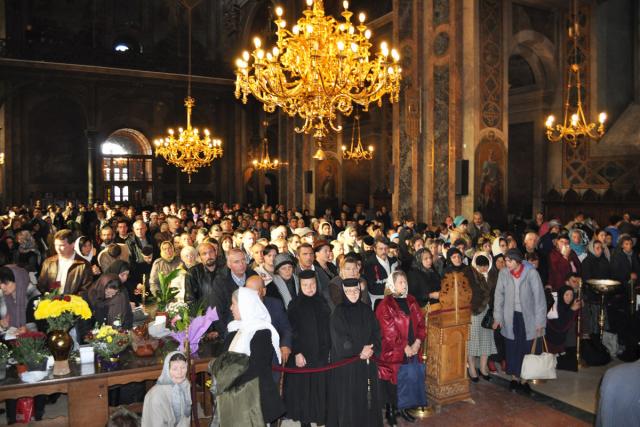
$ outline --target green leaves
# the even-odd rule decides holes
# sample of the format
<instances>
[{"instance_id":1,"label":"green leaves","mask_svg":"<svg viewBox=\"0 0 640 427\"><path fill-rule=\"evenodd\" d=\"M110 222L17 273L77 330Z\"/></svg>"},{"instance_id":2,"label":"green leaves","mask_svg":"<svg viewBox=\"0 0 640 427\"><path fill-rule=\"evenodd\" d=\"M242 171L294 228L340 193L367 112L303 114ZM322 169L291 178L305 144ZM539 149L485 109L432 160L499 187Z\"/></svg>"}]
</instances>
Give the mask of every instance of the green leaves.
<instances>
[{"instance_id":1,"label":"green leaves","mask_svg":"<svg viewBox=\"0 0 640 427\"><path fill-rule=\"evenodd\" d=\"M175 288L170 286L172 281L179 276L183 271L179 268L178 268L165 275L160 271L158 275L159 281L159 289L156 295L158 310L162 311L166 311L168 306L172 302L174 302L179 290Z\"/></svg>"}]
</instances>

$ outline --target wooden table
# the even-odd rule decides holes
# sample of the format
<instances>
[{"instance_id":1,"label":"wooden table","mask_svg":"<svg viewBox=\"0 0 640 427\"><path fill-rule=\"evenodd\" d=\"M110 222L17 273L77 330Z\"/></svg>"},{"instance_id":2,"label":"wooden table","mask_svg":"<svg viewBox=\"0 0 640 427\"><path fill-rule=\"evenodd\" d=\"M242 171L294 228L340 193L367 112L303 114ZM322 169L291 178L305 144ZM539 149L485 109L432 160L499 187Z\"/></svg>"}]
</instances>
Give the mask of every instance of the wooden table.
<instances>
[{"instance_id":1,"label":"wooden table","mask_svg":"<svg viewBox=\"0 0 640 427\"><path fill-rule=\"evenodd\" d=\"M104 427L109 419L108 388L112 386L157 379L161 374L164 358L169 349L155 351L156 355L149 358L138 358L131 353L123 356L120 369L108 372L102 372L95 364L93 373L90 364L88 368L89 373L80 365L70 362L71 373L63 377L54 377L51 372L48 378L37 383L24 383L18 378L14 369L8 369L7 378L0 382L0 401L38 395L47 395L57 393L63 393L68 395L68 425L85 427L96 426ZM207 372L209 362L218 354L221 346L217 343L209 343L200 348L197 358L192 359L196 374Z\"/></svg>"}]
</instances>

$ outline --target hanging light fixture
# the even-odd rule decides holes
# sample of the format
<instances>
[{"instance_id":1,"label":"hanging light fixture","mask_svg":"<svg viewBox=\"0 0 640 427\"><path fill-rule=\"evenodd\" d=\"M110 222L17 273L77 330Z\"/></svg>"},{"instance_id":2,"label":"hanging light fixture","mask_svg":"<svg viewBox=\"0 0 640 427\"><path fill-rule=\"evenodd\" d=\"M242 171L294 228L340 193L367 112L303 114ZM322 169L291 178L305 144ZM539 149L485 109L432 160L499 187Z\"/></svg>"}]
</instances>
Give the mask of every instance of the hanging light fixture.
<instances>
[{"instance_id":1,"label":"hanging light fixture","mask_svg":"<svg viewBox=\"0 0 640 427\"><path fill-rule=\"evenodd\" d=\"M280 162L277 158L272 161L269 155L268 146L269 142L266 133L266 129L268 124L265 120L263 123L264 131L265 135L261 143L260 154L258 159L253 159L252 163L253 167L257 170L276 170L288 164L285 162Z\"/></svg>"},{"instance_id":2,"label":"hanging light fixture","mask_svg":"<svg viewBox=\"0 0 640 427\"><path fill-rule=\"evenodd\" d=\"M598 124L588 122L585 115L582 102L582 91L583 85L581 79L581 71L578 44L578 40L580 36L580 28L578 14L577 0L574 0L571 23L568 28L568 38L573 44L573 54L570 60L570 65L568 69L567 88L563 120L562 124L556 124L554 115L548 116L545 125L547 130L546 134L549 141L553 142L564 141L575 147L582 138L598 140L604 135L605 129L604 124L607 118L606 113L601 112L598 117ZM575 92L575 104L572 106L571 97L573 92Z\"/></svg>"},{"instance_id":3,"label":"hanging light fixture","mask_svg":"<svg viewBox=\"0 0 640 427\"><path fill-rule=\"evenodd\" d=\"M191 174L197 172L199 168L207 166L215 159L223 155L222 140L215 138L211 138L209 130L205 128L202 135L198 128L193 128L191 122L192 109L195 105L195 100L191 95L192 59L191 48L192 26L192 10L195 5L183 4L188 11L188 92L184 104L186 108L187 116L186 128L179 127L177 136L172 128L168 129L168 136L154 140L156 156L161 155L169 163L181 168L182 172L187 173L191 183Z\"/></svg>"},{"instance_id":4,"label":"hanging light fixture","mask_svg":"<svg viewBox=\"0 0 640 427\"><path fill-rule=\"evenodd\" d=\"M362 160L373 160L373 146L369 145L365 151L364 147L361 142L360 119L359 113L354 116L354 125L352 131L351 142L349 150L344 144L342 147L342 155L344 160L353 160L357 163ZM355 135L357 129L357 143L355 140Z\"/></svg>"},{"instance_id":5,"label":"hanging light fixture","mask_svg":"<svg viewBox=\"0 0 640 427\"><path fill-rule=\"evenodd\" d=\"M304 125L295 128L295 132L311 134L320 141L332 130L339 132L342 128L336 122L338 112L347 116L351 114L355 103L367 111L370 103L376 103L381 107L383 97L387 94L391 104L398 101L401 77L400 57L396 49L390 49L386 42L382 42L379 53L374 57L370 56L371 32L364 23L366 18L364 12L358 15L358 24L351 22L352 12L348 10L348 1L343 2L344 11L340 15L345 19L340 22L331 16L325 16L323 0L306 0L307 8L300 19L289 30L284 19L282 7L275 7L277 44L270 51L265 50L259 37L254 39L255 48L252 53L245 51L237 61L235 96L246 103L249 93L261 102L265 111L273 112L277 106L291 117L298 116L304 120ZM318 141L320 156L324 154Z\"/></svg>"}]
</instances>

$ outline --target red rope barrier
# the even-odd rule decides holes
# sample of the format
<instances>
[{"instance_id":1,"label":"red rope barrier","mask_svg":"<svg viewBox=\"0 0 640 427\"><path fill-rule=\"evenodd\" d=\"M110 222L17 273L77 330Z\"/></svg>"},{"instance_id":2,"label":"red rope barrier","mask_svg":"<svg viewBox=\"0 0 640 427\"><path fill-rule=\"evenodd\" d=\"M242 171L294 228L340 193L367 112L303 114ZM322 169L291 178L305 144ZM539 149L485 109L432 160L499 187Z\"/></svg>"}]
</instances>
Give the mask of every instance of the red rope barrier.
<instances>
[{"instance_id":1,"label":"red rope barrier","mask_svg":"<svg viewBox=\"0 0 640 427\"><path fill-rule=\"evenodd\" d=\"M273 365L271 370L278 372L293 374L318 373L325 372L348 365L362 359L358 356L354 356L349 358L317 368L290 368ZM396 365L404 363L404 361L385 361L373 356L371 359L380 365Z\"/></svg>"}]
</instances>

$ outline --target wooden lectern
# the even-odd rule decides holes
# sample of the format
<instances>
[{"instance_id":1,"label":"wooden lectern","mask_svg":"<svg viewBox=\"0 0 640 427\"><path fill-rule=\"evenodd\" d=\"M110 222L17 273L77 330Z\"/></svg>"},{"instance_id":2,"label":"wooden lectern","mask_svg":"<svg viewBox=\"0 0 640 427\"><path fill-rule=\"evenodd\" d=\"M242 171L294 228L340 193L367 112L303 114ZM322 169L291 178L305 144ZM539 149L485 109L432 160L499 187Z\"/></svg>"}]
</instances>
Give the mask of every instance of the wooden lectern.
<instances>
[{"instance_id":1,"label":"wooden lectern","mask_svg":"<svg viewBox=\"0 0 640 427\"><path fill-rule=\"evenodd\" d=\"M464 400L470 399L469 382L466 372L467 348L471 318L470 304L472 295L471 287L466 276L462 273L446 273L441 283L440 300L440 306L439 310L432 311L429 317L427 332L427 349L426 382L428 401L438 409L442 405Z\"/></svg>"}]
</instances>

